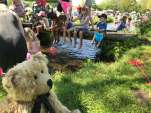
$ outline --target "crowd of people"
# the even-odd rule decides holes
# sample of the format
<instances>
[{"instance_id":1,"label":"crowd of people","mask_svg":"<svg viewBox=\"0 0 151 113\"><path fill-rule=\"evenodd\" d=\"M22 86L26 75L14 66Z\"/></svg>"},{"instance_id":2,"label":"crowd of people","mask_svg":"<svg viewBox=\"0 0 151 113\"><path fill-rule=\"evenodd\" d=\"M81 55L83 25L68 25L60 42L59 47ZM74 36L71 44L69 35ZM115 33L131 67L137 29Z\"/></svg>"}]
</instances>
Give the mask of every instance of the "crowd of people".
<instances>
[{"instance_id":1,"label":"crowd of people","mask_svg":"<svg viewBox=\"0 0 151 113\"><path fill-rule=\"evenodd\" d=\"M68 39L72 44L72 32L73 34L74 47L76 47L77 43L77 38L79 35L80 39L80 43L78 47L79 49L82 48L83 40L83 34L87 32L88 32L90 23L92 23L91 12L91 3L87 2L86 2L84 6L79 8L78 10L79 14L80 15L75 18L73 18L72 13L72 7L70 4L72 3L68 0L60 0L57 8L60 12L59 16L53 9L53 8L50 9L49 5L43 1L40 2L44 2L44 3L34 2L32 8L32 14L28 19L33 25L33 31L38 38L39 33L44 30L50 31L53 35L53 43L56 44L60 42L60 38L62 34L63 38L63 39L65 43ZM80 24L75 26L73 22L77 20L80 20ZM62 4L69 4L67 9L64 9L64 7L62 7ZM91 24L93 28L94 28L93 24ZM59 5L61 5L61 10ZM45 5L41 5L41 4L45 4Z\"/></svg>"},{"instance_id":2,"label":"crowd of people","mask_svg":"<svg viewBox=\"0 0 151 113\"><path fill-rule=\"evenodd\" d=\"M84 6L79 9L78 10L79 14L80 15L75 18L73 18L72 13L72 8L71 4L69 0L60 0L59 4L57 8L61 13L58 16L57 14L53 9L53 8L50 10L47 5L44 9L44 7L39 7L38 3L34 3L33 8L34 13L32 17L36 17L31 19L32 22L35 22L35 18L41 18L40 20L43 20L45 17L45 21L43 21L43 26L48 26L43 28L46 30L50 30L52 32L54 40L54 43L59 43L60 39L60 34L63 33L63 38L65 42L68 39L72 42L71 34L73 31L74 43L74 47L76 47L77 43L77 34L80 38L80 43L78 48L82 48L83 40L83 34L87 32L88 32L89 26L89 22L93 23L92 22L91 13L91 3L87 2L86 2ZM73 22L73 21L77 21L75 20L80 20L80 24L75 26ZM65 5L68 7L63 7L63 5ZM37 30L37 33L38 33L39 30ZM36 22L38 22L37 19ZM46 20L47 17L47 22ZM35 28L37 29L37 27ZM63 12L65 13L62 13ZM42 25L42 22L41 23ZM93 27L93 24L92 25ZM68 35L68 38L67 37Z\"/></svg>"}]
</instances>

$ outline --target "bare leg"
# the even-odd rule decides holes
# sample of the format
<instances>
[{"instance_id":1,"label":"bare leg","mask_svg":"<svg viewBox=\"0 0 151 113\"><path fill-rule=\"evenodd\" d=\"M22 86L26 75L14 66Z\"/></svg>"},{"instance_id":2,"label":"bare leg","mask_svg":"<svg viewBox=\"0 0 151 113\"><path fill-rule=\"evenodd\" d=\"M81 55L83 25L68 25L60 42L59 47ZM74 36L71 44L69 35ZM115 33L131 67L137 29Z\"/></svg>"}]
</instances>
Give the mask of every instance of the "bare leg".
<instances>
[{"instance_id":1,"label":"bare leg","mask_svg":"<svg viewBox=\"0 0 151 113\"><path fill-rule=\"evenodd\" d=\"M91 43L93 45L95 41L95 35L94 35L92 40Z\"/></svg>"},{"instance_id":2,"label":"bare leg","mask_svg":"<svg viewBox=\"0 0 151 113\"><path fill-rule=\"evenodd\" d=\"M52 31L53 39L53 44L55 44L56 39L55 35L55 31Z\"/></svg>"},{"instance_id":3,"label":"bare leg","mask_svg":"<svg viewBox=\"0 0 151 113\"><path fill-rule=\"evenodd\" d=\"M63 37L65 43L66 41L66 30L67 32L66 28L63 28Z\"/></svg>"},{"instance_id":4,"label":"bare leg","mask_svg":"<svg viewBox=\"0 0 151 113\"><path fill-rule=\"evenodd\" d=\"M97 42L99 43L95 46L98 47L101 45L101 42Z\"/></svg>"},{"instance_id":5,"label":"bare leg","mask_svg":"<svg viewBox=\"0 0 151 113\"><path fill-rule=\"evenodd\" d=\"M77 41L77 31L74 31L74 47L76 47Z\"/></svg>"},{"instance_id":6,"label":"bare leg","mask_svg":"<svg viewBox=\"0 0 151 113\"><path fill-rule=\"evenodd\" d=\"M80 42L79 49L82 48L83 42L83 32L81 30L79 33L80 38Z\"/></svg>"},{"instance_id":7,"label":"bare leg","mask_svg":"<svg viewBox=\"0 0 151 113\"><path fill-rule=\"evenodd\" d=\"M70 30L67 30L68 36L69 39L72 44L71 34Z\"/></svg>"},{"instance_id":8,"label":"bare leg","mask_svg":"<svg viewBox=\"0 0 151 113\"><path fill-rule=\"evenodd\" d=\"M60 37L59 32L59 30L57 28L56 33L56 43L59 43L60 39L59 41L59 35Z\"/></svg>"}]
</instances>

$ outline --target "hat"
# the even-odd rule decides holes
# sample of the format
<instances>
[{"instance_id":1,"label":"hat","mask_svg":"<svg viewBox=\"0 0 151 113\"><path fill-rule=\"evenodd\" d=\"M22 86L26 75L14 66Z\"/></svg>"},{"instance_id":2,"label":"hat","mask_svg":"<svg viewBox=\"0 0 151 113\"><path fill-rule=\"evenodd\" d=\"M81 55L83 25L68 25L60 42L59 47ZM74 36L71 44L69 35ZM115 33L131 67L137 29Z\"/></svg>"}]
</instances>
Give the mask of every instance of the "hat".
<instances>
[{"instance_id":1,"label":"hat","mask_svg":"<svg viewBox=\"0 0 151 113\"><path fill-rule=\"evenodd\" d=\"M45 12L44 11L40 11L38 14L38 16L42 16L42 17L46 16Z\"/></svg>"},{"instance_id":2,"label":"hat","mask_svg":"<svg viewBox=\"0 0 151 113\"><path fill-rule=\"evenodd\" d=\"M106 19L107 19L107 15L103 13L104 14L98 15L98 18L102 18L102 17Z\"/></svg>"}]
</instances>

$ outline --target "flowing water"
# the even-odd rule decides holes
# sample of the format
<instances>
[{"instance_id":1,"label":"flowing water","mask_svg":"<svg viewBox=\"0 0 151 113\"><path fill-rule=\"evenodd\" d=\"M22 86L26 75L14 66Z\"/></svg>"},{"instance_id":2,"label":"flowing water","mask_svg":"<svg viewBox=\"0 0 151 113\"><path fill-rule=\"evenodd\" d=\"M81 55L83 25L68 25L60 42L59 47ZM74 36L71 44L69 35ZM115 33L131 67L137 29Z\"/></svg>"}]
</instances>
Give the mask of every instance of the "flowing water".
<instances>
[{"instance_id":1,"label":"flowing water","mask_svg":"<svg viewBox=\"0 0 151 113\"><path fill-rule=\"evenodd\" d=\"M80 49L78 49L79 43L79 39L77 39L77 46L75 49L73 46L73 40L72 43L68 41L64 42L62 40L58 43L60 44L54 45L52 46L55 46L57 48L58 52L58 57L62 57L64 58L69 57L75 59L82 59L80 60L86 59L90 59L94 60L96 56L96 53L100 51L100 49L91 44L91 40L89 40L83 39L83 47ZM114 28L114 24L108 24L107 26L107 30L114 30L115 26Z\"/></svg>"},{"instance_id":2,"label":"flowing water","mask_svg":"<svg viewBox=\"0 0 151 113\"><path fill-rule=\"evenodd\" d=\"M70 71L76 70L80 68L81 68L82 64L82 60L87 59L95 60L98 52L99 54L101 50L101 49L96 47L96 46L91 44L91 40L89 40L83 39L83 45L81 49L78 49L79 45L79 39L77 39L77 46L78 47L74 48L73 39L72 40L72 44L68 39L65 43L61 37L60 43L59 41L59 44L52 45L56 48L57 48L57 54L55 60L55 62L51 63L50 63L49 67L50 65L50 71L53 72L55 70L63 70L63 71L67 69L72 70ZM109 30L113 28L113 25L109 25L107 29L109 29Z\"/></svg>"},{"instance_id":3,"label":"flowing water","mask_svg":"<svg viewBox=\"0 0 151 113\"><path fill-rule=\"evenodd\" d=\"M64 43L62 42L64 41L60 41L60 43L56 45L54 45L57 49L58 50L58 54L62 53L62 56L59 57L64 57L63 54L64 52L64 55L68 55L70 57L74 59L82 59L80 60L87 59L95 59L96 54L99 50L100 52L100 49L95 47L95 45L92 45L90 40L87 40L83 39L83 47L80 49L78 49L79 43L79 39L77 39L77 46L78 47L74 48L73 43L72 43L68 41Z\"/></svg>"}]
</instances>

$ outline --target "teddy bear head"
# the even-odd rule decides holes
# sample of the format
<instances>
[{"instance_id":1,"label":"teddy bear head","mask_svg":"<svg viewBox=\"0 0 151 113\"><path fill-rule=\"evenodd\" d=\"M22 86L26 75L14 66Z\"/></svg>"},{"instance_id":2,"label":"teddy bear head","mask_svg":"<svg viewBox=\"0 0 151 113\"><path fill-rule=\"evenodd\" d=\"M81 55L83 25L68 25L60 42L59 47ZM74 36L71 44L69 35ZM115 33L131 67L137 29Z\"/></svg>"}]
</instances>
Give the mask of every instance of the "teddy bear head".
<instances>
[{"instance_id":1,"label":"teddy bear head","mask_svg":"<svg viewBox=\"0 0 151 113\"><path fill-rule=\"evenodd\" d=\"M52 82L49 75L47 65L48 61L45 56L41 53L39 53L35 55L34 54L32 58L28 60L18 64L12 68L6 73L5 77L3 77L2 82L4 88L8 94L8 96L16 101L30 102L34 100L39 95L48 93L52 85Z\"/></svg>"}]
</instances>

